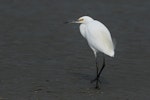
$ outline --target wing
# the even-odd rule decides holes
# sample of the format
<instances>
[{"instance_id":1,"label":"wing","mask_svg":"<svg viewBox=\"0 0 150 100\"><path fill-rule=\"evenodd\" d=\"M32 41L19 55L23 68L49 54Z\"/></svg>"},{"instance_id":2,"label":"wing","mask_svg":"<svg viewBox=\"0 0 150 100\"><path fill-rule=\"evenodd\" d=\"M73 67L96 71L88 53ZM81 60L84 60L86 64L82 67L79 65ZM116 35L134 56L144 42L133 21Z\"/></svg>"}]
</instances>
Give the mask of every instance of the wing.
<instances>
[{"instance_id":1,"label":"wing","mask_svg":"<svg viewBox=\"0 0 150 100\"><path fill-rule=\"evenodd\" d=\"M98 21L94 21L90 23L87 25L87 28L86 33L88 33L86 36L88 42L90 46L91 47L97 50L98 51L100 51L110 56L114 56L114 47L111 36L109 30L106 28L107 27Z\"/></svg>"}]
</instances>

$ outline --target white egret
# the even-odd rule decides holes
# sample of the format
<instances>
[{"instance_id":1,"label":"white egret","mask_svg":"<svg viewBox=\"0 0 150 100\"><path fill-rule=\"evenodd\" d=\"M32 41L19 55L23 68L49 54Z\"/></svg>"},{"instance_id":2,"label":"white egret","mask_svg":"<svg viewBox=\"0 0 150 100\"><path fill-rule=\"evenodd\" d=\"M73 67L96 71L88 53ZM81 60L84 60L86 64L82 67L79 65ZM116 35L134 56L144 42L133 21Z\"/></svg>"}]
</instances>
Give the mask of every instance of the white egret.
<instances>
[{"instance_id":1,"label":"white egret","mask_svg":"<svg viewBox=\"0 0 150 100\"><path fill-rule=\"evenodd\" d=\"M105 66L105 59L103 55L103 64L100 70L99 71L97 60L97 53L100 52L101 52L111 57L114 57L115 52L114 51L115 48L112 40L111 35L109 31L106 27L105 25L98 21L91 18L92 17L86 16L82 16L84 17L80 17L78 20L70 22L71 23L80 23L80 30L81 34L87 41L90 47L93 51L95 56L96 61L96 65L97 75L95 79L91 81L92 84L95 80L96 82L96 87L98 90L99 86L99 78Z\"/></svg>"}]
</instances>

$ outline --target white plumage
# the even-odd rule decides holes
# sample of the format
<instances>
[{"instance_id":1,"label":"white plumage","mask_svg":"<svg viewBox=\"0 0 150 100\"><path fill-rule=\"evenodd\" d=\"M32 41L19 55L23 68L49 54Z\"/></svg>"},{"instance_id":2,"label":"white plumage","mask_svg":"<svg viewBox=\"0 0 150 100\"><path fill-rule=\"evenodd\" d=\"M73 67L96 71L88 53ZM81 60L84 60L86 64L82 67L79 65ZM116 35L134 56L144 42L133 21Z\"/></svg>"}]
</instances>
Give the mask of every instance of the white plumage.
<instances>
[{"instance_id":1,"label":"white plumage","mask_svg":"<svg viewBox=\"0 0 150 100\"><path fill-rule=\"evenodd\" d=\"M80 27L80 31L83 37L86 38L88 43L90 47L94 52L94 54L95 54L100 51L107 55L112 56L110 57L114 57L114 44L113 44L111 36L109 31L106 27L105 25L98 21L91 18L92 17L86 16L84 16L80 18L79 19L80 22L75 22L77 23L81 23Z\"/></svg>"},{"instance_id":2,"label":"white plumage","mask_svg":"<svg viewBox=\"0 0 150 100\"><path fill-rule=\"evenodd\" d=\"M100 75L103 70L105 66L105 58L104 58L102 67L99 71L97 60L97 53L100 52L101 52L111 57L114 57L115 52L114 51L115 48L112 40L111 35L109 31L106 27L105 25L98 21L91 18L92 17L86 16L82 16L84 17L80 17L77 21L73 21L70 23L78 23L82 24L80 26L80 31L82 35L87 41L90 47L93 51L95 55L96 61L96 66L97 74L95 79L90 82L92 82L96 81L96 88L99 88L99 85L98 84Z\"/></svg>"}]
</instances>

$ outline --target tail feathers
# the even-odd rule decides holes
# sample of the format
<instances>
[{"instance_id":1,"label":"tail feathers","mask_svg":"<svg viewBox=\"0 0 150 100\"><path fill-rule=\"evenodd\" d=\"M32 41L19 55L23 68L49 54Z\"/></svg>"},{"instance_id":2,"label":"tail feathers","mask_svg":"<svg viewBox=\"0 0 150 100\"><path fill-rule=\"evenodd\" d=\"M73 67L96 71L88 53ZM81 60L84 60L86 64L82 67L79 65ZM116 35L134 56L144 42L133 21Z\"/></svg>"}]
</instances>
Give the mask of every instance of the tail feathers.
<instances>
[{"instance_id":1,"label":"tail feathers","mask_svg":"<svg viewBox=\"0 0 150 100\"><path fill-rule=\"evenodd\" d=\"M114 57L115 54L114 51L112 51L108 53L105 54L111 57Z\"/></svg>"},{"instance_id":2,"label":"tail feathers","mask_svg":"<svg viewBox=\"0 0 150 100\"><path fill-rule=\"evenodd\" d=\"M109 50L106 54L111 57L114 57L115 53L115 51L114 51L116 47L116 42L117 44L116 39L113 38L112 42L113 40L113 50Z\"/></svg>"},{"instance_id":3,"label":"tail feathers","mask_svg":"<svg viewBox=\"0 0 150 100\"><path fill-rule=\"evenodd\" d=\"M115 54L113 50L109 55L109 56L114 57Z\"/></svg>"}]
</instances>

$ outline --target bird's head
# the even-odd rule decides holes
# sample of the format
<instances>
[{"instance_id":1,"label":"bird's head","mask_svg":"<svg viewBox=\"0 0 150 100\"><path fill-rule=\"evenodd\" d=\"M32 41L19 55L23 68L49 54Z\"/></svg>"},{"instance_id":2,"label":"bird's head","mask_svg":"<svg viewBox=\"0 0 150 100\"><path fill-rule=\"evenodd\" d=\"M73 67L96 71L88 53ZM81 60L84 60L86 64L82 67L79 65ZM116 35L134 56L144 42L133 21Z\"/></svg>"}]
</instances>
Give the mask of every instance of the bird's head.
<instances>
[{"instance_id":1,"label":"bird's head","mask_svg":"<svg viewBox=\"0 0 150 100\"><path fill-rule=\"evenodd\" d=\"M94 20L95 19L90 18L92 17L86 16L82 16L84 17L81 17L76 20L69 22L67 23L82 23L80 24L84 23L87 23Z\"/></svg>"}]
</instances>

